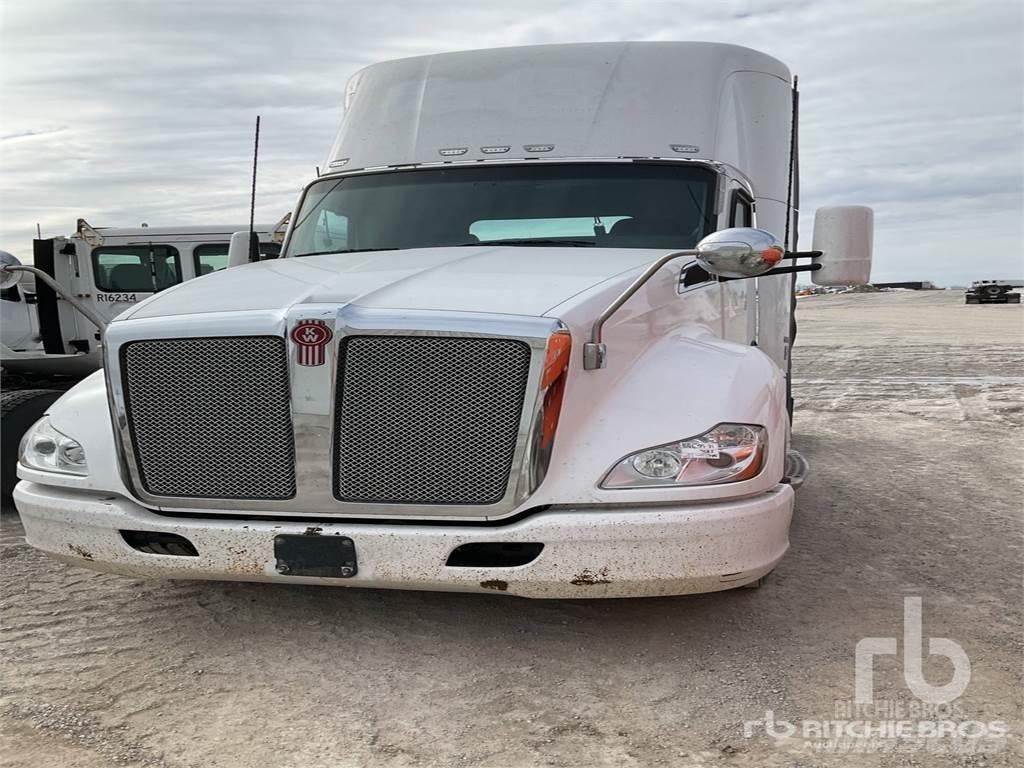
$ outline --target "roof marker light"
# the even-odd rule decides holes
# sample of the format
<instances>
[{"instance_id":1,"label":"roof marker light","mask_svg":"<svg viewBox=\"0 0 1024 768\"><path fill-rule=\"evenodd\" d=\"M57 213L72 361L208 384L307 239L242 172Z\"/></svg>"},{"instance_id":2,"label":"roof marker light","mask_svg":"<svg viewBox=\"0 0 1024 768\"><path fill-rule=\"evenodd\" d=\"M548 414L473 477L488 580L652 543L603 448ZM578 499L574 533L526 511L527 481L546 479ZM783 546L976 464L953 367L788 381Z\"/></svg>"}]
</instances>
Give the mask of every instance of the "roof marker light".
<instances>
[{"instance_id":1,"label":"roof marker light","mask_svg":"<svg viewBox=\"0 0 1024 768\"><path fill-rule=\"evenodd\" d=\"M465 147L459 147L457 148L445 148L439 149L439 154L443 156L454 156L461 155L465 154L469 149Z\"/></svg>"},{"instance_id":2,"label":"roof marker light","mask_svg":"<svg viewBox=\"0 0 1024 768\"><path fill-rule=\"evenodd\" d=\"M345 165L349 162L349 158L340 158L329 162L328 167L331 168L343 167Z\"/></svg>"},{"instance_id":3,"label":"roof marker light","mask_svg":"<svg viewBox=\"0 0 1024 768\"><path fill-rule=\"evenodd\" d=\"M678 153L696 153L700 151L700 147L696 145L682 144L672 144L669 148Z\"/></svg>"},{"instance_id":4,"label":"roof marker light","mask_svg":"<svg viewBox=\"0 0 1024 768\"><path fill-rule=\"evenodd\" d=\"M524 151L531 153L538 153L549 152L553 150L555 146L554 144L530 144L528 145L523 145Z\"/></svg>"},{"instance_id":5,"label":"roof marker light","mask_svg":"<svg viewBox=\"0 0 1024 768\"><path fill-rule=\"evenodd\" d=\"M482 146L480 149L483 154L498 154L507 152L511 149L509 145L494 145L492 146Z\"/></svg>"}]
</instances>

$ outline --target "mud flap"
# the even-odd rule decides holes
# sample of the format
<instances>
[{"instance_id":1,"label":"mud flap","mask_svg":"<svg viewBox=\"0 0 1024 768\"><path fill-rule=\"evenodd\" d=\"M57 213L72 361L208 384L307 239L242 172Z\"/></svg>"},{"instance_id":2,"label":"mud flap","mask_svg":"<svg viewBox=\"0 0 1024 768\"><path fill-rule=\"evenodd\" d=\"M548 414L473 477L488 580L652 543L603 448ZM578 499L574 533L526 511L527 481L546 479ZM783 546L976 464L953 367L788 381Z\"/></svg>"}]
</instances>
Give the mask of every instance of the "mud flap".
<instances>
[{"instance_id":1,"label":"mud flap","mask_svg":"<svg viewBox=\"0 0 1024 768\"><path fill-rule=\"evenodd\" d=\"M785 475L782 482L789 484L794 490L798 490L805 480L809 470L809 465L806 459L798 452L792 449L787 451L785 465Z\"/></svg>"}]
</instances>

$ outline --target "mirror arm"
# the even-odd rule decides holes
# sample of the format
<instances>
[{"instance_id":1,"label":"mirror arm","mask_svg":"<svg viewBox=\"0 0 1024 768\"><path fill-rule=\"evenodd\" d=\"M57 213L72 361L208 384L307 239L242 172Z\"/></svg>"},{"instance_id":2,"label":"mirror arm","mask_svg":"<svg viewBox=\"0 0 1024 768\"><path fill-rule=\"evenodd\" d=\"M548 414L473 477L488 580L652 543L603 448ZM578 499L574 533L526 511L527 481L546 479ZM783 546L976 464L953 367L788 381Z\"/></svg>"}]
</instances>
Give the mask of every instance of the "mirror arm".
<instances>
[{"instance_id":1,"label":"mirror arm","mask_svg":"<svg viewBox=\"0 0 1024 768\"><path fill-rule=\"evenodd\" d=\"M817 258L823 255L823 251L817 250L813 250L809 251L804 251L786 252L782 258L793 260L803 258Z\"/></svg>"},{"instance_id":2,"label":"mirror arm","mask_svg":"<svg viewBox=\"0 0 1024 768\"><path fill-rule=\"evenodd\" d=\"M590 339L584 346L584 362L583 366L585 370L594 370L606 367L606 346L602 340L603 327L610 317L650 279L659 270L668 262L683 256L696 256L700 252L696 250L683 250L666 254L649 265L598 317L592 327Z\"/></svg>"},{"instance_id":3,"label":"mirror arm","mask_svg":"<svg viewBox=\"0 0 1024 768\"><path fill-rule=\"evenodd\" d=\"M768 277L781 274L785 274L805 272L814 272L822 269L823 265L816 263L808 265L801 265L786 267L780 267L774 268L760 275L747 277L719 277L717 281L722 282L735 280L750 279L753 277Z\"/></svg>"},{"instance_id":4,"label":"mirror arm","mask_svg":"<svg viewBox=\"0 0 1024 768\"><path fill-rule=\"evenodd\" d=\"M49 274L38 268L25 265L9 265L1 268L5 271L13 273L18 272L30 273L50 287L56 294L66 301L89 321L96 326L102 336L106 329L107 323L104 318L69 292Z\"/></svg>"}]
</instances>

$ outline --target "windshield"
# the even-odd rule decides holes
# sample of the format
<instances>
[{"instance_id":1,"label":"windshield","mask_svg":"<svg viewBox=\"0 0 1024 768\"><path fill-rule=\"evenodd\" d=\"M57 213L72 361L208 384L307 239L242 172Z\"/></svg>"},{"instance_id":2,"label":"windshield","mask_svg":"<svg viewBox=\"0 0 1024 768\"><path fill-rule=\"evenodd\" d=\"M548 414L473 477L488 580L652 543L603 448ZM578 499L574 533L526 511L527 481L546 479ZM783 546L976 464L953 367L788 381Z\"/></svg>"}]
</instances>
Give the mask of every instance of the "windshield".
<instances>
[{"instance_id":1,"label":"windshield","mask_svg":"<svg viewBox=\"0 0 1024 768\"><path fill-rule=\"evenodd\" d=\"M689 249L714 229L713 204L715 173L701 166L631 162L484 166L409 170L326 179L309 186L290 238L287 256L350 251L403 249L499 243L507 245L560 245L582 247Z\"/></svg>"}]
</instances>

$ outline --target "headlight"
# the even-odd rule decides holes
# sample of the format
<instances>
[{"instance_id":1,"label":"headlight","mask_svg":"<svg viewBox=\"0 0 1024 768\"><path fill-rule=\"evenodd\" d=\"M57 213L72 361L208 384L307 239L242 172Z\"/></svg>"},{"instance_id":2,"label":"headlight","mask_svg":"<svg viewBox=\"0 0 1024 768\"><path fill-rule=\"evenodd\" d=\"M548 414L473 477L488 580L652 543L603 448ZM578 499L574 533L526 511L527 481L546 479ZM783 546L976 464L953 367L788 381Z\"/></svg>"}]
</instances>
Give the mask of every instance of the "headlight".
<instances>
[{"instance_id":1,"label":"headlight","mask_svg":"<svg viewBox=\"0 0 1024 768\"><path fill-rule=\"evenodd\" d=\"M767 433L763 427L750 425L723 423L698 436L640 451L624 458L608 472L601 484L602 488L613 489L705 485L739 481L754 477L762 469L767 446Z\"/></svg>"},{"instance_id":2,"label":"headlight","mask_svg":"<svg viewBox=\"0 0 1024 768\"><path fill-rule=\"evenodd\" d=\"M80 475L88 475L85 452L79 443L54 429L50 423L49 418L45 416L34 424L21 441L20 452L20 463L29 468L44 471Z\"/></svg>"}]
</instances>

